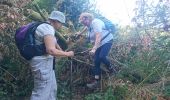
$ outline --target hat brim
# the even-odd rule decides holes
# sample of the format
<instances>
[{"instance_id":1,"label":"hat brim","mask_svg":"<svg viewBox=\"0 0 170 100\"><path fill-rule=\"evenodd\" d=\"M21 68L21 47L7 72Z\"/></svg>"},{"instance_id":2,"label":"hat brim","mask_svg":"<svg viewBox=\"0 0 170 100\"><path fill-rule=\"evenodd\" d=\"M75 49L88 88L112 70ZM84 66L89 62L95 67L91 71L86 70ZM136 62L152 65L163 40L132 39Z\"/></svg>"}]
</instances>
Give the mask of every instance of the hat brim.
<instances>
[{"instance_id":1,"label":"hat brim","mask_svg":"<svg viewBox=\"0 0 170 100\"><path fill-rule=\"evenodd\" d=\"M59 21L59 22L64 24L65 22L62 21L56 18L49 17L48 19Z\"/></svg>"}]
</instances>

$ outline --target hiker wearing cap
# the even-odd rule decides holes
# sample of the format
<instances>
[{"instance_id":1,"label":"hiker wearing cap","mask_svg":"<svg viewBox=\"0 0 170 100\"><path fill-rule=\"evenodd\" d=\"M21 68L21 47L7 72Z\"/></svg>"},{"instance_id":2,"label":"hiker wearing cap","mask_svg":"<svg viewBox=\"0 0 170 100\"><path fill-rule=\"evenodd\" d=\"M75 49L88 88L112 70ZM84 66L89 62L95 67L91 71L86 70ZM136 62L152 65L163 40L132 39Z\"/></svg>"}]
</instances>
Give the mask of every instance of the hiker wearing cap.
<instances>
[{"instance_id":1,"label":"hiker wearing cap","mask_svg":"<svg viewBox=\"0 0 170 100\"><path fill-rule=\"evenodd\" d=\"M103 21L99 19L92 17L94 16L90 13L85 13L81 13L81 14L79 18L80 23L82 23L85 27L82 31L77 33L79 35L86 31L86 30L88 31L87 35L87 39L91 44L92 42L93 46L90 52L91 55L94 55L94 65L95 63L94 69L95 67L94 74L94 80L90 83L87 84L87 87L91 88L95 87L99 83L101 70L100 68L100 64L103 63L106 65L109 71L110 72L114 72L114 68L112 66L110 62L107 58L107 56L112 46L113 39L113 35L108 32L110 31L106 30L105 29L105 25Z\"/></svg>"},{"instance_id":2,"label":"hiker wearing cap","mask_svg":"<svg viewBox=\"0 0 170 100\"><path fill-rule=\"evenodd\" d=\"M31 67L34 78L34 88L32 92L31 99L32 100L56 100L57 89L57 85L56 80L55 73L53 69L53 61L54 57L69 57L74 56L74 55L73 51L69 51L67 52L63 51L57 43L56 39L54 35L55 34L55 30L57 30L62 27L62 23L65 23L65 16L62 12L56 11L52 11L49 17L49 24L47 23L43 23L38 26L35 32L35 38L37 43L44 43L45 45L47 54L40 56L36 56L31 59L30 62Z\"/></svg>"}]
</instances>

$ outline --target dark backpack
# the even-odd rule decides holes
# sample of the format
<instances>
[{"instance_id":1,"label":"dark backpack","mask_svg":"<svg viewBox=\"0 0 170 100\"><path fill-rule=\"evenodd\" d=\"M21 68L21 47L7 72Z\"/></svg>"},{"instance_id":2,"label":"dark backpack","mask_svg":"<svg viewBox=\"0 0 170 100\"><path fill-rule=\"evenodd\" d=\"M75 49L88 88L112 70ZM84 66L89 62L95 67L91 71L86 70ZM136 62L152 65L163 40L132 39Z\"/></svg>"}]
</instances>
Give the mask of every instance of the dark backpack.
<instances>
[{"instance_id":1,"label":"dark backpack","mask_svg":"<svg viewBox=\"0 0 170 100\"><path fill-rule=\"evenodd\" d=\"M46 54L46 50L44 42L43 44L41 44L37 45L35 41L35 35L34 37L35 31L40 24L44 23L46 22L33 22L31 23L30 23L26 25L22 26L16 30L15 36L15 40L17 48L18 48L21 55L22 56L27 60L31 60L34 56L40 56Z\"/></svg>"}]
</instances>

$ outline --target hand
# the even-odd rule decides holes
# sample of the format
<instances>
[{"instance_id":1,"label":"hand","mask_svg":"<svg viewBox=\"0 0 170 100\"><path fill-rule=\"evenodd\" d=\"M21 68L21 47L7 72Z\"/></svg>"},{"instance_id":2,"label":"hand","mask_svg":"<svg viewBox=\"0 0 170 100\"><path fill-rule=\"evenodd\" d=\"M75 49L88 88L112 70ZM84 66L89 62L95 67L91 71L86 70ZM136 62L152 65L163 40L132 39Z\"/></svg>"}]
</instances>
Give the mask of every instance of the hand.
<instances>
[{"instance_id":1,"label":"hand","mask_svg":"<svg viewBox=\"0 0 170 100\"><path fill-rule=\"evenodd\" d=\"M74 34L79 35L82 33L79 31Z\"/></svg>"},{"instance_id":2,"label":"hand","mask_svg":"<svg viewBox=\"0 0 170 100\"><path fill-rule=\"evenodd\" d=\"M69 36L66 40L66 42L68 45L71 41L71 38Z\"/></svg>"},{"instance_id":3,"label":"hand","mask_svg":"<svg viewBox=\"0 0 170 100\"><path fill-rule=\"evenodd\" d=\"M76 32L75 35L77 39L80 35L81 37L81 32Z\"/></svg>"},{"instance_id":4,"label":"hand","mask_svg":"<svg viewBox=\"0 0 170 100\"><path fill-rule=\"evenodd\" d=\"M70 57L74 56L74 52L72 51L68 51L67 54L68 57Z\"/></svg>"},{"instance_id":5,"label":"hand","mask_svg":"<svg viewBox=\"0 0 170 100\"><path fill-rule=\"evenodd\" d=\"M89 53L90 55L94 55L96 50L94 49L90 50Z\"/></svg>"}]
</instances>

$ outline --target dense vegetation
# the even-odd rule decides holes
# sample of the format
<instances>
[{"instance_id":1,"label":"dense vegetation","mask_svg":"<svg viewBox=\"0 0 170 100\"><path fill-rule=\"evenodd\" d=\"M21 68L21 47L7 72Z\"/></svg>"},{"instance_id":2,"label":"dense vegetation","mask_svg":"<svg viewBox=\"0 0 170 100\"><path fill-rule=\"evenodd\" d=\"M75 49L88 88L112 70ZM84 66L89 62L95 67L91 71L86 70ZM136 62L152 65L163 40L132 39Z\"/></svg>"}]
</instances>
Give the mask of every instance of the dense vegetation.
<instances>
[{"instance_id":1,"label":"dense vegetation","mask_svg":"<svg viewBox=\"0 0 170 100\"><path fill-rule=\"evenodd\" d=\"M170 4L169 0L161 0L157 3L152 2L149 0L136 0L135 16L132 20L132 25L122 27L118 25L116 34L117 38L110 53L110 58L112 62L121 71L115 76L109 76L103 72L100 88L95 90L89 90L85 87L85 83L90 79L89 72L93 64L91 57L86 54L80 54L71 59L65 58L58 58L56 67L56 71L58 82L58 100L67 100L71 99L76 100L147 100L170 100ZM1 100L27 100L30 95L33 85L32 77L28 63L20 56L18 51L16 48L14 40L15 29L20 26L33 20L46 20L48 13L54 9L59 10L65 13L67 17L67 22L64 28L60 32L63 37L67 39L68 37L73 40L68 44L71 45L67 48L73 50L76 52L80 52L85 50L90 46L79 40L74 38L73 33L82 28L78 21L79 14L84 11L88 11L100 15L95 8L95 4L91 4L89 0L33 0L35 1L27 0L1 0L0 3L0 64L0 96Z\"/></svg>"}]
</instances>

